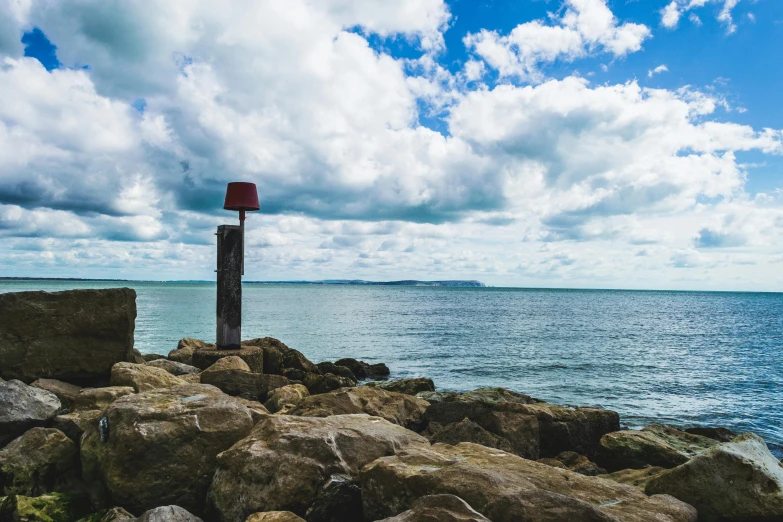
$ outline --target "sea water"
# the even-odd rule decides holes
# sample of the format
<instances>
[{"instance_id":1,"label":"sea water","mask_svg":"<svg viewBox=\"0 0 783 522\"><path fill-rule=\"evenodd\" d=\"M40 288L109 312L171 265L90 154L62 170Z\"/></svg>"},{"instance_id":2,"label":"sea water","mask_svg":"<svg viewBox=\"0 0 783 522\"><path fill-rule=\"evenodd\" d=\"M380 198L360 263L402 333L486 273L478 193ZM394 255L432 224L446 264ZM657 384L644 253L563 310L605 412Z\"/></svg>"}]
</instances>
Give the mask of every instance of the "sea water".
<instances>
[{"instance_id":1,"label":"sea water","mask_svg":"<svg viewBox=\"0 0 783 522\"><path fill-rule=\"evenodd\" d=\"M243 338L273 336L317 362L352 357L371 362L386 362L394 378L424 376L434 379L437 389L463 391L485 386L503 386L553 403L604 407L619 411L622 425L640 427L656 421L679 426L723 426L736 431L753 431L763 436L778 454L783 437L783 293L743 293L475 288L244 284L243 289ZM135 347L143 352L167 354L185 336L215 342L215 285L211 283L181 283L46 281L2 281L0 292L129 286L138 292Z\"/></svg>"}]
</instances>

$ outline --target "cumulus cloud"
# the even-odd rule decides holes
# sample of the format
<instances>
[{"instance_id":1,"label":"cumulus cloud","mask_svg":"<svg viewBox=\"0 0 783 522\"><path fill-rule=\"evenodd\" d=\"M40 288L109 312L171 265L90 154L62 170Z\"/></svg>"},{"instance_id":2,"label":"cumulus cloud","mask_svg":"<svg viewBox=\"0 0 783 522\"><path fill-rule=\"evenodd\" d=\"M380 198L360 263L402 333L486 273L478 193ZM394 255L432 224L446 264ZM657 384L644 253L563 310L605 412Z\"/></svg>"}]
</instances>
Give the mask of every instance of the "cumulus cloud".
<instances>
[{"instance_id":1,"label":"cumulus cloud","mask_svg":"<svg viewBox=\"0 0 783 522\"><path fill-rule=\"evenodd\" d=\"M651 78L655 75L664 72L668 72L668 68L666 65L662 64L648 71L648 77Z\"/></svg>"},{"instance_id":2,"label":"cumulus cloud","mask_svg":"<svg viewBox=\"0 0 783 522\"><path fill-rule=\"evenodd\" d=\"M725 25L728 34L734 33L737 29L732 13L735 7L739 4L740 0L673 0L660 11L661 17L661 24L668 29L673 29L678 26L681 16L685 13L704 6L708 4L721 4L716 19ZM692 12L689 17L692 22L697 25L701 25L701 20L697 14Z\"/></svg>"},{"instance_id":3,"label":"cumulus cloud","mask_svg":"<svg viewBox=\"0 0 783 522\"><path fill-rule=\"evenodd\" d=\"M716 116L723 103L719 97L690 87L673 90L643 88L637 81L597 85L576 76L548 80L542 72L547 64L598 55L621 57L639 50L651 32L645 25L619 21L602 0L570 0L548 19L521 23L506 36L488 30L465 36L472 55L452 73L439 61L451 13L441 0L285 2L167 3L155 12L131 3L33 0L0 19L17 36L0 45L0 96L15 103L0 104L0 269L9 274L42 275L68 266L68 275L114 274L118 277L212 278L214 225L236 217L220 208L227 181L245 180L257 183L263 212L249 217L247 275L256 279L365 277L388 278L477 278L520 285L558 276L564 285L578 281L611 281L624 277L660 282L662 267L712 267L718 275L730 269L716 257L722 249L770 249L783 230L778 199L750 200L745 193L746 168L737 158L739 153L783 154L782 132L732 123ZM10 41L36 26L55 42L63 66L50 72ZM418 53L415 58L398 59L370 44L371 37L403 39ZM423 126L425 118L437 119L437 125Z\"/></svg>"},{"instance_id":4,"label":"cumulus cloud","mask_svg":"<svg viewBox=\"0 0 783 522\"><path fill-rule=\"evenodd\" d=\"M464 44L502 76L514 76L527 81L539 81L542 77L540 65L558 60L571 61L593 53L610 53L617 58L640 50L644 41L652 35L648 26L629 22L621 24L607 6L605 0L565 0L566 12L561 16L550 14L550 21L536 20L518 25L509 34L504 36L495 31L483 30L478 33L468 34L464 39Z\"/></svg>"}]
</instances>

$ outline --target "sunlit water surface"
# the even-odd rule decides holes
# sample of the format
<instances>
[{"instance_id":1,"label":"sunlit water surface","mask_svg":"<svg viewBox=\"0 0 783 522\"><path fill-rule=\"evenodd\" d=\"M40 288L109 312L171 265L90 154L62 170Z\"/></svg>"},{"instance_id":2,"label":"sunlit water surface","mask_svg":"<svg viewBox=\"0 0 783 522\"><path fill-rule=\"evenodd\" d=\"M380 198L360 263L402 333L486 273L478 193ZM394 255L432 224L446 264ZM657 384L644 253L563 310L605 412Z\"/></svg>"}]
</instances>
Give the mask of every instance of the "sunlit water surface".
<instances>
[{"instance_id":1,"label":"sunlit water surface","mask_svg":"<svg viewBox=\"0 0 783 522\"><path fill-rule=\"evenodd\" d=\"M317 362L349 356L389 365L393 377L430 376L438 389L463 391L485 386L501 386L556 403L601 406L619 411L623 425L637 427L656 422L684 425L721 425L737 431L753 431L765 437L777 454L783 441L783 294L556 290L478 288L390 287L246 284L243 288L243 338L274 336ZM214 340L215 286L209 283L135 283L43 281L0 281L0 292L129 286L138 291L135 347L143 352L167 354L183 336Z\"/></svg>"}]
</instances>

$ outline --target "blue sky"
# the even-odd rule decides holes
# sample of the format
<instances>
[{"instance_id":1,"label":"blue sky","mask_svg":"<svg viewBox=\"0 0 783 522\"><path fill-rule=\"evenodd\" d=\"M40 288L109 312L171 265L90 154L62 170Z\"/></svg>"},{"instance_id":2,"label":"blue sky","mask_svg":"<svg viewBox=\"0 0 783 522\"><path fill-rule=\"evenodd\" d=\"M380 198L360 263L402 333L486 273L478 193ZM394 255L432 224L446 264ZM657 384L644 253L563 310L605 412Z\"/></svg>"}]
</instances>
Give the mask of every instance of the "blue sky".
<instances>
[{"instance_id":1,"label":"blue sky","mask_svg":"<svg viewBox=\"0 0 783 522\"><path fill-rule=\"evenodd\" d=\"M0 271L5 275L163 279L212 278L214 226L234 218L219 207L227 181L256 181L263 211L249 219L247 272L250 279L362 278L367 279L479 279L493 285L522 286L783 290L783 144L783 109L778 99L782 82L783 4L774 0L505 0L347 0L165 4L155 11L120 2L34 0L28 4L9 2L0 7L0 96L16 101L0 109Z\"/></svg>"}]
</instances>

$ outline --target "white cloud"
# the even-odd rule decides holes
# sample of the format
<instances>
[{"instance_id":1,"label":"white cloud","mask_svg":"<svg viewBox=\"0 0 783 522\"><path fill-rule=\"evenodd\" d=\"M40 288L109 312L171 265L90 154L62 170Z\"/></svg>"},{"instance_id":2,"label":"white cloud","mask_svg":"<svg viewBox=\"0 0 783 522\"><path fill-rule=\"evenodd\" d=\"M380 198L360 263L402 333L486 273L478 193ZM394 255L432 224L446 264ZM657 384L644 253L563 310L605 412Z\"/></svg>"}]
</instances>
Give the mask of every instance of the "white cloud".
<instances>
[{"instance_id":1,"label":"white cloud","mask_svg":"<svg viewBox=\"0 0 783 522\"><path fill-rule=\"evenodd\" d=\"M662 64L648 71L648 77L652 78L655 74L658 74L664 72L668 72L668 68L666 65Z\"/></svg>"},{"instance_id":2,"label":"white cloud","mask_svg":"<svg viewBox=\"0 0 783 522\"><path fill-rule=\"evenodd\" d=\"M665 8L661 10L661 24L665 27L671 29L676 28L679 22L681 15L680 7L676 0L671 1Z\"/></svg>"},{"instance_id":3,"label":"white cloud","mask_svg":"<svg viewBox=\"0 0 783 522\"><path fill-rule=\"evenodd\" d=\"M643 42L652 35L649 28L643 24L627 23L620 24L603 0L565 0L566 10L562 18L550 13L551 25L540 19L518 25L505 37L494 31L483 30L477 33L469 34L464 38L465 45L502 76L515 76L526 81L540 81L543 77L538 67L543 63L549 63L557 60L572 61L592 53L605 52L621 57L640 50Z\"/></svg>"},{"instance_id":4,"label":"white cloud","mask_svg":"<svg viewBox=\"0 0 783 522\"><path fill-rule=\"evenodd\" d=\"M738 29L734 22L732 14L733 9L739 4L740 0L673 0L660 11L661 17L661 23L665 28L673 29L678 26L680 18L684 13L704 6L711 3L715 3L722 4L719 13L715 18L726 26L727 34L732 34ZM692 23L699 26L703 23L696 13L692 13L688 16ZM748 18L753 21L752 14Z\"/></svg>"},{"instance_id":5,"label":"white cloud","mask_svg":"<svg viewBox=\"0 0 783 522\"><path fill-rule=\"evenodd\" d=\"M596 85L578 77L546 81L541 70L547 63L603 54L611 59L638 51L650 32L646 26L618 21L602 1L573 0L549 20L523 23L506 36L484 31L468 37L474 57L453 75L438 61L449 13L442 1L297 2L283 3L166 3L156 12L128 3L38 1L8 22L19 35L23 27L38 26L58 45L58 57L68 66L87 64L91 68L48 71L14 46L1 47L0 96L15 103L0 106L0 269L10 274L177 278L213 278L214 225L236 217L220 209L226 181L245 179L257 183L264 213L248 217L247 277L251 279L335 278L478 278L494 284L602 284L642 286L709 284L738 269L721 254L729 250L756 260L753 278L776 273L771 264L783 234L780 199L754 200L745 195L746 167L737 158L740 151L783 155L781 131L718 121L714 114L724 100L696 89L646 89L636 82ZM368 32L412 42L422 56L401 61L369 45ZM491 70L533 83L493 84ZM424 117L436 119L440 132L420 125ZM130 104L141 97L145 102L140 112Z\"/></svg>"}]
</instances>

